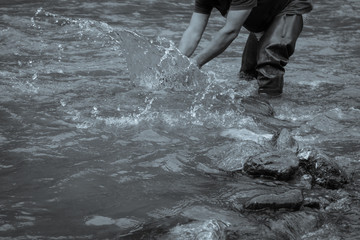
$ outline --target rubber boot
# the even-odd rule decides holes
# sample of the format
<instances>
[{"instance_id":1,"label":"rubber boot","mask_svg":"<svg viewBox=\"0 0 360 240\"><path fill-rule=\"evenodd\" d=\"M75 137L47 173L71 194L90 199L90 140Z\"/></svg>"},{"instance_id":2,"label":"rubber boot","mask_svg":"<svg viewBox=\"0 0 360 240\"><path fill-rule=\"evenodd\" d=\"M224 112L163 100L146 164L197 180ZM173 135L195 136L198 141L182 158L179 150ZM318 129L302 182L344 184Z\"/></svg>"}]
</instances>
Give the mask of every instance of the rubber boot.
<instances>
[{"instance_id":1,"label":"rubber boot","mask_svg":"<svg viewBox=\"0 0 360 240\"><path fill-rule=\"evenodd\" d=\"M239 74L239 77L248 81L257 79L257 73L256 69L257 63L257 58L259 42L257 38L254 33L250 32L245 46L243 51L242 58L242 62Z\"/></svg>"},{"instance_id":2,"label":"rubber boot","mask_svg":"<svg viewBox=\"0 0 360 240\"><path fill-rule=\"evenodd\" d=\"M260 40L259 45L257 59L257 65L256 69L258 73L257 77L259 88L258 93L266 93L270 95L279 95L282 93L283 87L285 69L284 68L287 64L291 55L294 53L296 41L301 33L303 26L303 22L302 15L279 15L274 18L272 23L266 31Z\"/></svg>"}]
</instances>

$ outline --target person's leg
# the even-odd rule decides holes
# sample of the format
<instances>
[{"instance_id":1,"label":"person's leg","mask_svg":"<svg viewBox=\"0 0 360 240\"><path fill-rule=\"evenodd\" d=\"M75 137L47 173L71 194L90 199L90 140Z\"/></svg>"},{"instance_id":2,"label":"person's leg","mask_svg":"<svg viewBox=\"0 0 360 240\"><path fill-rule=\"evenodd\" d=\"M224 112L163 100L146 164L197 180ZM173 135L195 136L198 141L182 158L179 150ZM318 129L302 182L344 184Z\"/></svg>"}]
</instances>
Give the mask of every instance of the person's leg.
<instances>
[{"instance_id":1,"label":"person's leg","mask_svg":"<svg viewBox=\"0 0 360 240\"><path fill-rule=\"evenodd\" d=\"M251 80L256 79L257 75L256 67L257 65L257 58L258 40L254 33L250 33L243 51L242 58L242 62L239 74L239 77L246 80Z\"/></svg>"},{"instance_id":2,"label":"person's leg","mask_svg":"<svg viewBox=\"0 0 360 240\"><path fill-rule=\"evenodd\" d=\"M294 53L296 41L302 31L303 25L303 20L301 15L287 15L285 14L276 16L272 23L266 31L260 40L257 58L257 69L258 74L257 78L259 86L258 93L266 93L272 95L281 95L283 88L283 77L285 72L284 68L288 62L291 55Z\"/></svg>"}]
</instances>

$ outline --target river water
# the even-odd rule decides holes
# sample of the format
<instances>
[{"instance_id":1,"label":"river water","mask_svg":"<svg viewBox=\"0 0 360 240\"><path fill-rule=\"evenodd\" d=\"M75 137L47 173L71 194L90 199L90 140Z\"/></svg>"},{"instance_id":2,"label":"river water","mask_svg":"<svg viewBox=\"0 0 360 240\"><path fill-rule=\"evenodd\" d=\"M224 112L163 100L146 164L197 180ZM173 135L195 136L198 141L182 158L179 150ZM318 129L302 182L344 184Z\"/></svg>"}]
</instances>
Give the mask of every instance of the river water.
<instances>
[{"instance_id":1,"label":"river water","mask_svg":"<svg viewBox=\"0 0 360 240\"><path fill-rule=\"evenodd\" d=\"M314 10L308 16L295 53L287 67L284 92L281 98L266 99L257 96L255 81L248 82L238 78L241 54L247 34L244 29L227 51L203 67L202 72L187 65L188 61L180 57L175 48L191 16L193 1L129 0L116 1L74 0L45 1L3 0L0 4L0 120L0 239L193 239L199 231L204 233L198 239L221 239L221 222L228 228L243 229L241 239L260 239L270 232L273 239L357 239L360 234L360 177L359 87L360 37L359 0L315 1ZM310 191L328 203L324 209L304 209L292 213L270 211L258 212L241 211L234 204L234 197L245 199L253 191L261 189L275 193L278 189L293 189L297 183L250 178L243 174L228 174L227 170L240 170L242 165L233 165L231 159L237 159L239 153L251 155L253 149L246 149L246 141L266 145L275 134L284 128L301 144L317 147L346 170L352 181L342 189L332 190L316 187ZM200 47L203 47L225 20L214 11ZM261 226L269 231L254 235L255 226ZM165 59L168 65L156 67L156 61Z\"/></svg>"}]
</instances>

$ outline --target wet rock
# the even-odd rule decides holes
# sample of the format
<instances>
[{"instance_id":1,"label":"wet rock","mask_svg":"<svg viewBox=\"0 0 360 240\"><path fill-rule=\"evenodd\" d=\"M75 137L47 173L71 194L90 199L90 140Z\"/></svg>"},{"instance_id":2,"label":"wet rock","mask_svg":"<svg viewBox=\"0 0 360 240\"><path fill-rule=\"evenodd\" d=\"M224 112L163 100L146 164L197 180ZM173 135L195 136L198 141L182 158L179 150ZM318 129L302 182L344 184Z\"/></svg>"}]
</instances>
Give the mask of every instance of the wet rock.
<instances>
[{"instance_id":1,"label":"wet rock","mask_svg":"<svg viewBox=\"0 0 360 240\"><path fill-rule=\"evenodd\" d=\"M337 121L330 118L322 114L318 114L320 115L315 116L312 120L307 123L306 122L306 126L317 130L323 132L330 133L334 133L342 131L344 128L344 126Z\"/></svg>"},{"instance_id":2,"label":"wet rock","mask_svg":"<svg viewBox=\"0 0 360 240\"><path fill-rule=\"evenodd\" d=\"M304 195L304 201L303 206L305 207L319 209L325 211L337 211L341 210L346 212L347 211L352 211L351 197L348 191L343 189L334 190L324 189L318 188L317 191L305 192Z\"/></svg>"},{"instance_id":3,"label":"wet rock","mask_svg":"<svg viewBox=\"0 0 360 240\"><path fill-rule=\"evenodd\" d=\"M295 210L298 210L302 205L304 198L301 190L295 189L297 190L291 190L283 193L277 194L271 194L261 195L253 198L246 202L244 206L245 209L257 210L264 209L279 209L283 208Z\"/></svg>"},{"instance_id":4,"label":"wet rock","mask_svg":"<svg viewBox=\"0 0 360 240\"><path fill-rule=\"evenodd\" d=\"M170 230L168 234L162 239L204 239L224 239L228 240L235 239L245 239L250 240L265 239L270 234L265 230L268 228L260 224L252 218L249 218L239 213L232 210L226 210L214 207L206 206L191 206L182 212L181 216L188 218L190 222L178 225Z\"/></svg>"},{"instance_id":5,"label":"wet rock","mask_svg":"<svg viewBox=\"0 0 360 240\"><path fill-rule=\"evenodd\" d=\"M322 215L312 211L300 211L302 212L296 211L298 212L287 212L279 214L276 213L270 217L266 216L259 215L258 217L254 217L251 219L258 218L253 222L247 222L246 224L240 225L231 226L226 229L226 240L236 240L241 239L252 240L256 240L260 239L265 240L302 239L302 237L310 231L318 229L323 223Z\"/></svg>"},{"instance_id":6,"label":"wet rock","mask_svg":"<svg viewBox=\"0 0 360 240\"><path fill-rule=\"evenodd\" d=\"M299 182L297 185L301 187L303 189L311 189L312 187L313 178L312 176L308 174L305 174L300 177Z\"/></svg>"},{"instance_id":7,"label":"wet rock","mask_svg":"<svg viewBox=\"0 0 360 240\"><path fill-rule=\"evenodd\" d=\"M252 240L260 240L258 239L266 240L270 240L275 239L275 236L270 232L261 224L254 222L247 221L242 224L237 225L228 227L225 232L226 232L226 240L237 240L241 239Z\"/></svg>"},{"instance_id":8,"label":"wet rock","mask_svg":"<svg viewBox=\"0 0 360 240\"><path fill-rule=\"evenodd\" d=\"M239 214L230 210L226 210L212 206L194 205L196 206L191 206L187 208L182 211L181 216L185 217L192 220L203 221L209 220L210 219L214 219L219 220L225 223L235 222L239 220Z\"/></svg>"},{"instance_id":9,"label":"wet rock","mask_svg":"<svg viewBox=\"0 0 360 240\"><path fill-rule=\"evenodd\" d=\"M304 200L303 206L305 207L317 209L323 209L327 207L330 203L326 198L319 196L307 196L309 197L305 197Z\"/></svg>"},{"instance_id":10,"label":"wet rock","mask_svg":"<svg viewBox=\"0 0 360 240\"><path fill-rule=\"evenodd\" d=\"M287 150L287 149L296 152L298 145L294 138L291 135L289 131L285 128L283 129L282 129L278 136L277 136L275 144L276 148L280 151Z\"/></svg>"},{"instance_id":11,"label":"wet rock","mask_svg":"<svg viewBox=\"0 0 360 240\"><path fill-rule=\"evenodd\" d=\"M242 141L244 142L239 142L227 144L213 148L205 155L211 159L212 163L220 169L226 171L230 171L230 172L242 170L244 164L248 159L248 158L252 156L263 152L264 150L262 146L252 141Z\"/></svg>"},{"instance_id":12,"label":"wet rock","mask_svg":"<svg viewBox=\"0 0 360 240\"><path fill-rule=\"evenodd\" d=\"M184 227L171 230L172 233L179 232L182 237L181 231L189 232L188 227L197 227L192 231L199 233L204 229L208 229L197 235L190 235L188 239L213 239L212 236L216 236L221 237L216 239L224 239L228 240L233 239L245 239L249 240L254 239L264 239L264 236L267 236L267 232L263 231L264 227L254 220L243 215L238 212L231 210L226 210L212 206L192 206L183 211L181 215L192 220L191 224L182 225ZM210 233L214 233L215 230L216 235L208 234ZM170 238L174 240L179 238ZM199 238L191 238L195 236ZM210 232L209 229L213 229ZM170 235L173 237L176 235ZM207 223L207 228L205 225ZM220 226L220 228L215 225Z\"/></svg>"},{"instance_id":13,"label":"wet rock","mask_svg":"<svg viewBox=\"0 0 360 240\"><path fill-rule=\"evenodd\" d=\"M274 219L271 219L267 225L269 227L269 231L276 236L272 239L301 239L302 236L310 231L314 231L323 224L323 220L321 217L321 215L315 212L298 211L296 212L289 212L282 214Z\"/></svg>"},{"instance_id":14,"label":"wet rock","mask_svg":"<svg viewBox=\"0 0 360 240\"><path fill-rule=\"evenodd\" d=\"M323 187L331 189L336 189L341 188L344 184L348 183L348 177L346 173L336 162L332 160L324 154L315 149L311 148L304 148L298 151L297 156L300 162L300 166L306 170L313 178L315 183Z\"/></svg>"},{"instance_id":15,"label":"wet rock","mask_svg":"<svg viewBox=\"0 0 360 240\"><path fill-rule=\"evenodd\" d=\"M244 166L244 170L247 174L255 176L262 176L274 178L280 180L287 180L291 178L299 166L299 161L294 153L289 150L279 152L276 151L265 153L260 154L250 158L245 162Z\"/></svg>"},{"instance_id":16,"label":"wet rock","mask_svg":"<svg viewBox=\"0 0 360 240\"><path fill-rule=\"evenodd\" d=\"M241 104L244 108L246 113L251 114L257 115L259 114L267 116L273 116L274 114L274 110L270 103L265 100L252 96L250 97L241 99L241 101L240 106Z\"/></svg>"},{"instance_id":17,"label":"wet rock","mask_svg":"<svg viewBox=\"0 0 360 240\"><path fill-rule=\"evenodd\" d=\"M177 226L169 230L169 234L160 239L172 239L185 240L189 239L210 240L220 240L225 239L225 229L229 224L224 222L220 220L212 219L202 221L197 221L190 223Z\"/></svg>"}]
</instances>

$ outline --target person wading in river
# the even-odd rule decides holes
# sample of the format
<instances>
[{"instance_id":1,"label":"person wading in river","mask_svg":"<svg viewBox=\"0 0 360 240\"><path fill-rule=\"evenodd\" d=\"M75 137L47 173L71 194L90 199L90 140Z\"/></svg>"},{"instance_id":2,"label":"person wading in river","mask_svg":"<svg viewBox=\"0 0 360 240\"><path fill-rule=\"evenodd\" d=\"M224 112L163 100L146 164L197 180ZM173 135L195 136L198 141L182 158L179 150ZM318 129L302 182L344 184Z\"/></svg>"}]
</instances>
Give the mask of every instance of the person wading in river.
<instances>
[{"instance_id":1,"label":"person wading in river","mask_svg":"<svg viewBox=\"0 0 360 240\"><path fill-rule=\"evenodd\" d=\"M240 77L249 80L256 77L259 86L258 93L264 93L275 96L281 94L283 89L283 77L285 72L284 68L288 62L290 56L294 53L296 41L302 31L303 25L303 21L302 14L309 13L312 9L312 5L311 0L195 0L195 8L188 27L183 34L179 46L180 51L189 58L196 49L206 27L211 12L213 8L217 8L226 19L225 25L215 34L210 42L197 56L193 57L193 61L200 67L223 52L238 35L243 25L250 33L243 52L240 73Z\"/></svg>"}]
</instances>

